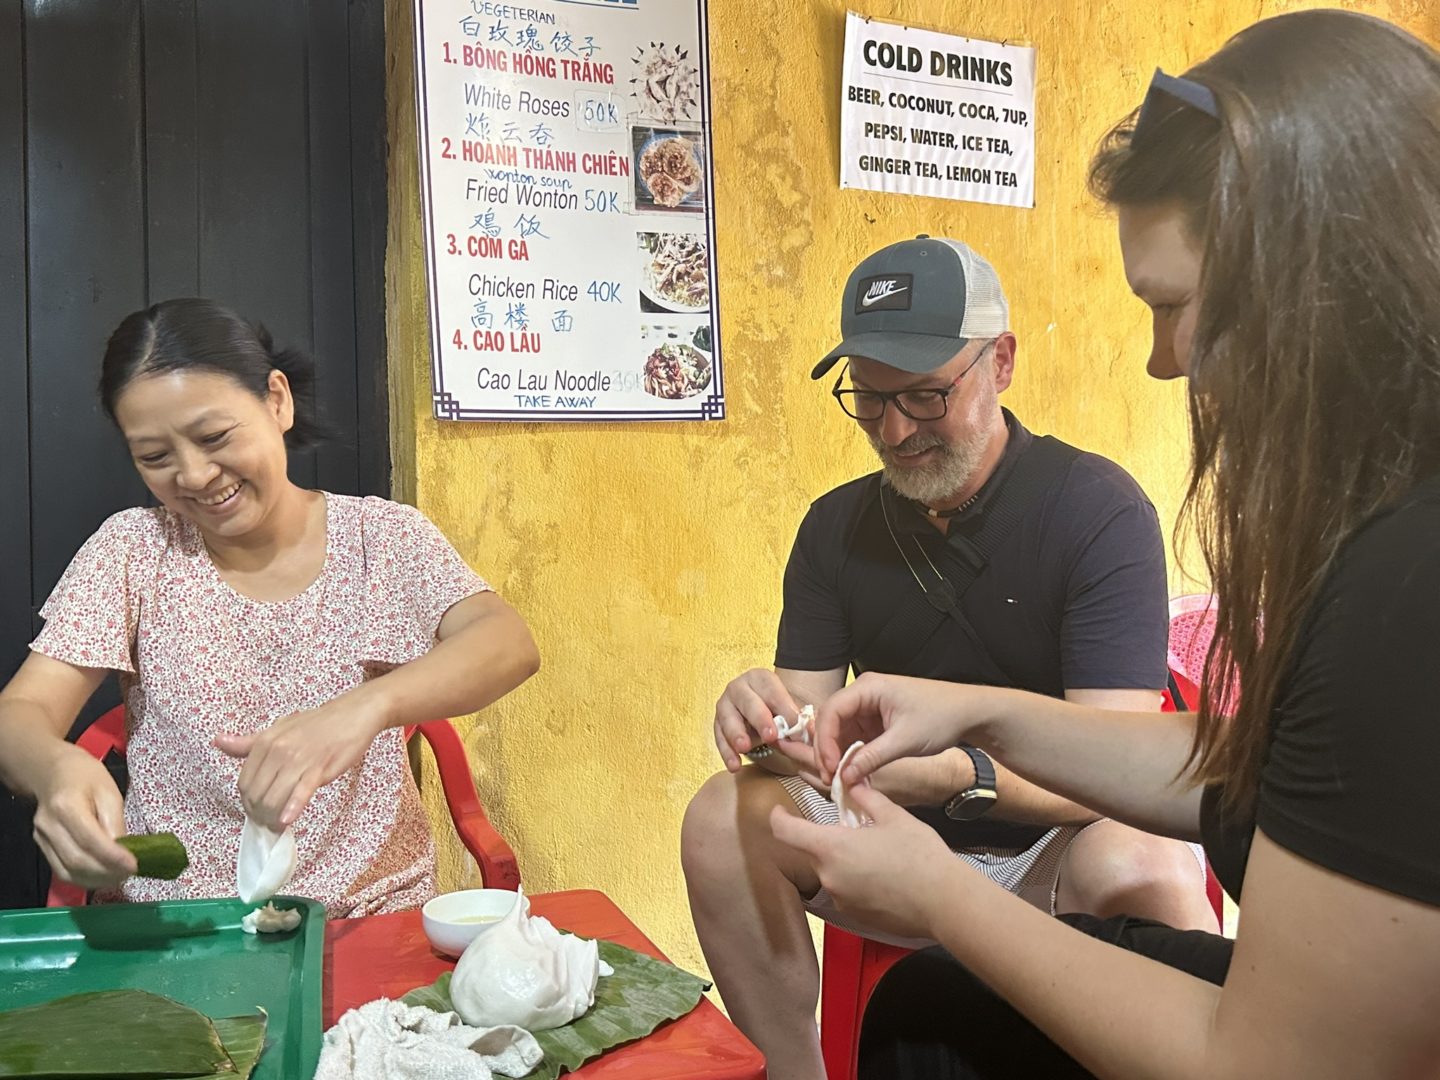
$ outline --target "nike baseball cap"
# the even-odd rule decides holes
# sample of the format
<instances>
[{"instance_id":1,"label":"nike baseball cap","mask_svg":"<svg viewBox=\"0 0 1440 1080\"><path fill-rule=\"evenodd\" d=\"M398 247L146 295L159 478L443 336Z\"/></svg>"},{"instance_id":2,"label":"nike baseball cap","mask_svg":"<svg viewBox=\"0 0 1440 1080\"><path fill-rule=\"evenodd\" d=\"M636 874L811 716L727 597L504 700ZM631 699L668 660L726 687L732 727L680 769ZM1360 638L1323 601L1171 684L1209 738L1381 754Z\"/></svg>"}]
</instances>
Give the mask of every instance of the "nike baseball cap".
<instances>
[{"instance_id":1,"label":"nike baseball cap","mask_svg":"<svg viewBox=\"0 0 1440 1080\"><path fill-rule=\"evenodd\" d=\"M922 374L943 366L971 340L993 338L1008 331L1008 306L993 266L961 242L921 234L917 238L896 243L870 255L852 271L845 287L841 319L842 342L812 369L812 380L821 378L842 358L861 356L910 373Z\"/></svg>"}]
</instances>

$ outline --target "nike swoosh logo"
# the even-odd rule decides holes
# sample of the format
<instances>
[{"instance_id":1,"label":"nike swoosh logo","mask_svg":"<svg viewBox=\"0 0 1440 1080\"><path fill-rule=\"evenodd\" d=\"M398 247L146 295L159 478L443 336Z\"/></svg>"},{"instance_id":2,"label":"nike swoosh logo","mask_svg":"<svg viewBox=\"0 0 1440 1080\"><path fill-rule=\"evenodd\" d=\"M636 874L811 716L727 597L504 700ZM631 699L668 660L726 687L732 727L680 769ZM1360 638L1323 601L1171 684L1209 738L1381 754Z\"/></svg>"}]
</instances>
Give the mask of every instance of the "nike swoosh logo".
<instances>
[{"instance_id":1,"label":"nike swoosh logo","mask_svg":"<svg viewBox=\"0 0 1440 1080\"><path fill-rule=\"evenodd\" d=\"M909 287L900 287L887 290L876 295L867 295L861 299L861 305L867 307L878 301L897 294L904 291Z\"/></svg>"}]
</instances>

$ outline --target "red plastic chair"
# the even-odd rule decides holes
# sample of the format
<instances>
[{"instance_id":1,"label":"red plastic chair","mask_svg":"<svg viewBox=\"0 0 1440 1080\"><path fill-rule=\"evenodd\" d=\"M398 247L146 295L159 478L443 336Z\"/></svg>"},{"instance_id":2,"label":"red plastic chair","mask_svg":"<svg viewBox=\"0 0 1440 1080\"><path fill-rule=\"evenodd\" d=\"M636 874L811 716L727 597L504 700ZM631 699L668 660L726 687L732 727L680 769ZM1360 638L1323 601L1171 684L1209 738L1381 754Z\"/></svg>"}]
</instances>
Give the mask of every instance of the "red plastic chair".
<instances>
[{"instance_id":1,"label":"red plastic chair","mask_svg":"<svg viewBox=\"0 0 1440 1080\"><path fill-rule=\"evenodd\" d=\"M417 730L430 746L436 761L443 791L459 838L478 864L485 887L516 890L522 881L514 851L490 822L479 799L463 744L449 720L435 720L406 728L407 742ZM127 747L123 706L117 706L100 717L77 739L77 744L101 761L111 752L123 756ZM78 906L86 903L86 892L82 887L52 880L46 906Z\"/></svg>"},{"instance_id":2,"label":"red plastic chair","mask_svg":"<svg viewBox=\"0 0 1440 1080\"><path fill-rule=\"evenodd\" d=\"M911 952L907 949L870 940L827 924L823 933L823 960L821 994L821 1048L827 1075L833 1080L855 1080L861 1024L866 1004L879 980L891 966ZM1223 924L1223 889L1207 863L1206 892L1219 926ZM1172 670L1171 676L1183 699L1178 705L1192 709L1199 696L1195 686L1183 675ZM1178 708L1171 691L1166 690L1161 711L1174 712Z\"/></svg>"}]
</instances>

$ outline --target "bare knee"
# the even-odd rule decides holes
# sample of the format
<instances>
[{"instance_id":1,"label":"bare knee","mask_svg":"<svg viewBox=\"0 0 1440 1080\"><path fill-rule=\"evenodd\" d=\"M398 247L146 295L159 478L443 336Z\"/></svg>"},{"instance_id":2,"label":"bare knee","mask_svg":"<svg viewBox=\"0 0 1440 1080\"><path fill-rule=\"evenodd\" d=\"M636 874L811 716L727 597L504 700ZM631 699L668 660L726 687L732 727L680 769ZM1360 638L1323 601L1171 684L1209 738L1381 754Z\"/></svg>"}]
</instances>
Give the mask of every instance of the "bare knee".
<instances>
[{"instance_id":1,"label":"bare knee","mask_svg":"<svg viewBox=\"0 0 1440 1080\"><path fill-rule=\"evenodd\" d=\"M1109 821L1094 825L1076 838L1062 863L1057 899L1057 910L1085 912L1101 916L1127 914L1153 918L1181 927L1204 925L1204 913L1208 911L1203 872L1192 850L1183 842L1153 835Z\"/></svg>"},{"instance_id":2,"label":"bare knee","mask_svg":"<svg viewBox=\"0 0 1440 1080\"><path fill-rule=\"evenodd\" d=\"M717 855L734 849L737 836L737 777L727 772L722 772L708 778L691 800L684 814L681 831L681 852L682 868L688 878L711 869Z\"/></svg>"},{"instance_id":3,"label":"bare knee","mask_svg":"<svg viewBox=\"0 0 1440 1080\"><path fill-rule=\"evenodd\" d=\"M809 872L793 853L775 841L770 823L770 813L776 805L792 813L796 812L793 802L772 774L748 765L735 774L720 772L707 779L690 802L683 817L681 833L681 859L683 871L692 888L712 883L734 883L738 872L774 868L802 887Z\"/></svg>"}]
</instances>

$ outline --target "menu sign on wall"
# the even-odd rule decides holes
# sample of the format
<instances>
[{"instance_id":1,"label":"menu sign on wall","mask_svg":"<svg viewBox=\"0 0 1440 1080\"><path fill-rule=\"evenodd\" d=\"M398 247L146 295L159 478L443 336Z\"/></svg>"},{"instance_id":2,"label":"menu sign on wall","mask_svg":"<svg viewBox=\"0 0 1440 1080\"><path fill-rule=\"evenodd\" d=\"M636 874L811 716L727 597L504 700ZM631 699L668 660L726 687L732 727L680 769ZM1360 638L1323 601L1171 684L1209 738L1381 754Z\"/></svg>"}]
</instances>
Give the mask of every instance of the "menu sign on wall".
<instances>
[{"instance_id":1,"label":"menu sign on wall","mask_svg":"<svg viewBox=\"0 0 1440 1080\"><path fill-rule=\"evenodd\" d=\"M1034 108L1035 56L1032 48L994 43L879 22L851 12L847 15L841 104L841 186L1026 207L1034 207Z\"/></svg>"},{"instance_id":2,"label":"menu sign on wall","mask_svg":"<svg viewBox=\"0 0 1440 1080\"><path fill-rule=\"evenodd\" d=\"M716 297L715 238L705 0L414 0L422 198L430 304L434 414L452 420L535 420L722 419L724 403Z\"/></svg>"}]
</instances>

